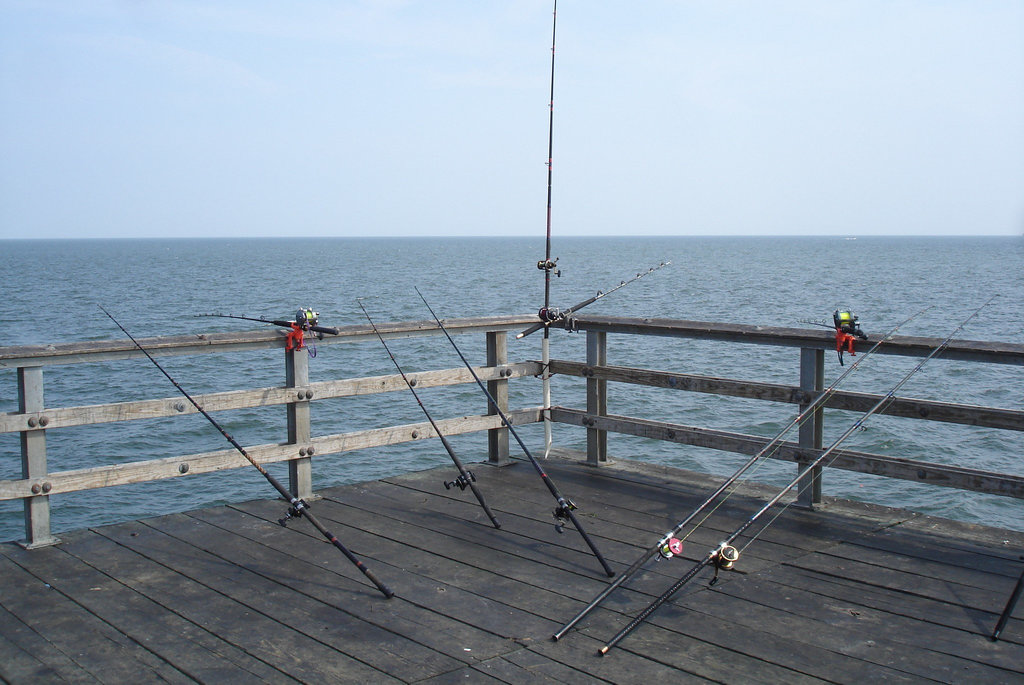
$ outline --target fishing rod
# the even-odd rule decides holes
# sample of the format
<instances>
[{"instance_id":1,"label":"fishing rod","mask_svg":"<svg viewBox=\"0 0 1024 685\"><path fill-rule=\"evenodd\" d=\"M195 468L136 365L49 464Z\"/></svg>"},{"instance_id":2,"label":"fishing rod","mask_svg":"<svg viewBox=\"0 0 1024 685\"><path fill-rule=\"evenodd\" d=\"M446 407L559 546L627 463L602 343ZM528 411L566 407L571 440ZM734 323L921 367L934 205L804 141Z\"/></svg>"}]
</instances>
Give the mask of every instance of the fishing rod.
<instances>
[{"instance_id":1,"label":"fishing rod","mask_svg":"<svg viewBox=\"0 0 1024 685\"><path fill-rule=\"evenodd\" d=\"M989 639L994 642L998 640L1024 590L1024 568L1022 571L1010 596L998 620L995 628ZM1023 556L1020 560L1024 560Z\"/></svg>"},{"instance_id":2,"label":"fishing rod","mask_svg":"<svg viewBox=\"0 0 1024 685\"><path fill-rule=\"evenodd\" d=\"M336 328L319 325L319 314L309 308L300 308L296 314L296 319L292 321L268 319L264 317L259 318L218 313L199 314L195 317L211 317L236 319L266 323L290 329L286 339L287 343L286 349L290 351L303 349L306 330L317 333L319 339L323 340L323 334L339 335L340 331ZM315 356L315 352L311 352L311 356Z\"/></svg>"},{"instance_id":3,"label":"fishing rod","mask_svg":"<svg viewBox=\"0 0 1024 685\"><path fill-rule=\"evenodd\" d=\"M767 502L724 541L709 552L667 590L655 599L611 639L598 653L603 656L701 571L705 566L714 565L715 573L712 584L717 581L719 570L731 569L740 556L742 550L738 550L732 544L762 516L783 498L785 494L797 486L804 477L828 458L849 436L862 427L869 417L881 410L895 399L895 393L931 359L945 349L960 330L998 295L991 298L975 310L965 319L937 346L905 375L874 405L837 438L834 442L809 464L807 468ZM788 503L743 546L743 551L760 536L788 506Z\"/></svg>"},{"instance_id":4,"label":"fishing rod","mask_svg":"<svg viewBox=\"0 0 1024 685\"><path fill-rule=\"evenodd\" d=\"M546 312L550 307L551 275L553 270L558 277L561 272L556 270L557 259L551 260L552 208L553 141L555 64L555 42L557 19L557 0L553 1L551 60L547 177L546 244L545 259L537 264L538 269L544 271L544 303L542 312ZM544 458L548 457L552 443L552 432L550 416L551 397L550 350L550 331L545 326L542 343L542 387L543 405L542 414L544 426L545 444Z\"/></svg>"},{"instance_id":5,"label":"fishing rod","mask_svg":"<svg viewBox=\"0 0 1024 685\"><path fill-rule=\"evenodd\" d=\"M460 474L455 480L444 482L445 488L457 487L463 491L469 487L477 499L495 528L500 529L500 524L492 512L475 483L476 479L473 473L466 469L449 442L421 400L414 387L413 383L407 376L390 349L362 302L362 298L357 298L357 302L378 338L387 352L390 358L444 446Z\"/></svg>"},{"instance_id":6,"label":"fishing rod","mask_svg":"<svg viewBox=\"0 0 1024 685\"><path fill-rule=\"evenodd\" d=\"M309 504L291 493L261 465L209 414L195 400L117 320L103 307L99 305L100 309L122 330L135 345L163 374L175 387L224 437L252 466L256 468L290 505L286 515L277 522L284 527L290 518L305 517L325 538L342 552L380 591L387 598L394 597L394 592L384 584L334 535L327 530L323 525L309 510Z\"/></svg>"},{"instance_id":7,"label":"fishing rod","mask_svg":"<svg viewBox=\"0 0 1024 685\"><path fill-rule=\"evenodd\" d=\"M546 297L545 306L539 310L538 314L541 321L532 325L517 335L516 340L520 339L542 328L544 329L542 344L542 380L543 406L542 413L545 431L545 447L544 458L548 458L552 445L552 435L550 415L551 398L550 385L550 327L553 322L567 321L573 313L607 295L671 263L663 262L645 272L637 273L634 277L624 281L608 291L598 291L596 295L582 301L563 311L550 307Z\"/></svg>"},{"instance_id":8,"label":"fishing rod","mask_svg":"<svg viewBox=\"0 0 1024 685\"><path fill-rule=\"evenodd\" d=\"M547 330L552 323L567 320L572 314L606 296L666 266L671 265L671 261L664 261L644 272L640 272L631 278L623 281L612 289L605 291L598 291L595 295L580 302L564 310L546 306L539 311L538 315L541 321L532 325L515 336L517 340L527 336L543 328Z\"/></svg>"},{"instance_id":9,"label":"fishing rod","mask_svg":"<svg viewBox=\"0 0 1024 685\"><path fill-rule=\"evenodd\" d=\"M440 328L467 368L495 411L514 438L557 502L557 506L553 512L556 522L555 531L562 532L565 520L568 519L578 531L603 568L609 578L615 575L604 558L582 526L574 512L578 505L563 496L525 444L507 416L502 410L493 396L487 389L438 316L417 287L416 292L421 298Z\"/></svg>"},{"instance_id":10,"label":"fishing rod","mask_svg":"<svg viewBox=\"0 0 1024 685\"><path fill-rule=\"evenodd\" d=\"M596 608L613 592L638 572L656 554L668 559L682 552L682 540L675 539L678 534L740 479L750 468L775 451L786 434L796 426L803 423L828 401L845 379L855 371L859 365L897 332L903 326L931 309L933 304L894 326L852 365L843 372L829 387L824 390L761 449L742 465L693 511L640 556L635 562L602 591L579 613L561 629L552 636L555 641L559 640L580 621Z\"/></svg>"}]
</instances>

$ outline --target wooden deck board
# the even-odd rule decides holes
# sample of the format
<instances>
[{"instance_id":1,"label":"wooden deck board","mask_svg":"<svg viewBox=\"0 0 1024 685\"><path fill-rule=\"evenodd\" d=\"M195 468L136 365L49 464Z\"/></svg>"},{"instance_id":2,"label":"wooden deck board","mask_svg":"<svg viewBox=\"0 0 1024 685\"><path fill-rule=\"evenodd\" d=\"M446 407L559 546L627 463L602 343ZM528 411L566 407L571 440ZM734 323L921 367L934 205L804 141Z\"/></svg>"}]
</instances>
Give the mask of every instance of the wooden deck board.
<instances>
[{"instance_id":1,"label":"wooden deck board","mask_svg":"<svg viewBox=\"0 0 1024 685\"><path fill-rule=\"evenodd\" d=\"M276 522L287 507L280 501L260 500L63 534L60 546L28 551L7 543L0 552L0 680L12 682L205 682L628 683L670 679L675 682L821 683L884 679L894 682L1024 682L1024 607L1019 607L997 644L987 639L1020 571L1024 534L954 523L888 508L830 500L815 512L790 508L743 554L736 569L709 588L707 570L604 658L596 651L641 608L760 506L773 489L754 485L742 489L687 541L684 557L652 563L556 644L549 637L608 583L599 565L572 526L557 534L551 513L555 502L531 466L522 462L508 467L473 465L481 490L503 525L495 531L470 493L442 488L450 467L324 490L312 505L317 516L397 594L386 601L344 557L301 519L281 528ZM624 461L598 470L570 460L550 459L543 465L564 495L577 502L580 520L613 567L620 571L706 497L717 483L697 474Z\"/></svg>"}]
</instances>

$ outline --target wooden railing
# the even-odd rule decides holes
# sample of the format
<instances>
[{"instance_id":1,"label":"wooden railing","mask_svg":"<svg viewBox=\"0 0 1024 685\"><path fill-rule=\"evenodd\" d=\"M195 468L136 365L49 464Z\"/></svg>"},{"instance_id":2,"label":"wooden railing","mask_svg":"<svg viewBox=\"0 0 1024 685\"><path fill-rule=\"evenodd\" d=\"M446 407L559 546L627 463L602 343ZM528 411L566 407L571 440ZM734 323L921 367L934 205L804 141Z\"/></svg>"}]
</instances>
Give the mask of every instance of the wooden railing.
<instances>
[{"instance_id":1,"label":"wooden railing","mask_svg":"<svg viewBox=\"0 0 1024 685\"><path fill-rule=\"evenodd\" d=\"M794 404L803 412L824 390L824 354L836 348L832 332L677 320L657 320L611 317L577 317L566 325L587 335L587 362L551 360L550 372L587 378L587 409L551 408L552 421L587 427L587 460L595 465L607 460L607 433L612 432L753 455L769 442L763 437L614 415L608 410L608 382L630 383L678 391L699 392ZM607 364L607 334L638 335L699 339L722 342L794 347L800 349L800 385L792 386L611 366ZM981 470L841 449L830 467L1024 499L1024 476L995 473ZM907 418L1024 431L1024 410L897 398L879 413ZM796 462L801 472L821 453L825 407L865 412L880 400L883 395L837 391L800 426L797 443L785 442L770 457ZM942 353L943 359L1023 366L1024 344L953 340ZM894 337L877 348L875 354L925 357L943 341L939 338ZM807 507L821 501L821 470L817 466L798 492L800 503ZM1020 374L1006 382L1024 387ZM860 351L874 344L858 341Z\"/></svg>"},{"instance_id":2,"label":"wooden railing","mask_svg":"<svg viewBox=\"0 0 1024 685\"><path fill-rule=\"evenodd\" d=\"M51 473L47 466L46 432L66 427L193 414L198 412L183 396L77 407L47 407L42 396L44 368L143 357L143 353L127 340L0 348L0 369L16 369L19 411L0 415L0 433L21 433L22 479L0 481L0 500L24 500L26 547L44 546L55 542L50 525L50 495L192 475L248 466L248 462L233 449ZM290 490L300 498L312 495L312 457L437 437L429 422L362 430L348 433L313 436L309 406L315 401L407 390L400 374L310 382L307 353L285 352L285 382L283 386L194 395L194 399L208 412L280 405L286 406L287 442L246 446L246 451L259 463L288 462ZM507 363L507 331L523 328L534 320L529 316L449 320L445 325L452 334L486 334L488 366L475 369L513 424L540 421L540 408L509 410L507 385L510 379L539 374L542 367L536 362ZM283 348L284 331L268 328L261 331L140 339L140 344L155 357ZM499 418L490 408L482 415L437 420L439 429L448 436L489 430L489 460L500 463L508 459L508 435ZM460 368L409 374L417 388L475 383L468 369ZM377 324L385 339L438 335L441 331L431 322ZM350 326L316 344L379 343L370 326Z\"/></svg>"},{"instance_id":3,"label":"wooden railing","mask_svg":"<svg viewBox=\"0 0 1024 685\"><path fill-rule=\"evenodd\" d=\"M607 383L626 383L659 388L658 392L696 392L808 406L823 389L824 352L835 348L830 332L699 322L577 316L567 326L586 333L586 361L551 360L551 373L584 378L588 397L586 408L551 407L552 422L586 427L588 461L595 466L607 460L609 432L754 455L768 440L763 437L616 415L608 409ZM233 449L51 473L47 469L46 432L65 427L191 414L196 411L182 396L76 407L46 407L43 398L43 371L47 367L142 357L142 353L127 340L0 348L0 369L16 369L19 411L0 415L0 433L20 433L22 478L0 481L0 500L22 499L25 512L25 546L41 546L55 542L50 530L50 495L132 483L182 477L249 465ZM285 385L198 395L194 398L209 412L277 405L286 407L288 441L245 448L259 462L288 462L290 490L302 498L312 495L312 457L435 437L429 422L314 436L310 418L310 403L323 400L405 390L399 374L310 382L307 354L285 353ZM800 348L800 384L792 386L607 365L607 334L696 338L725 344L740 343ZM844 450L830 466L851 470L1024 499L1024 477ZM543 367L536 361L508 362L507 331L523 329L535 320L528 315L449 320L445 326L453 333L487 335L487 365L476 370L514 425L543 421L542 407L509 409L508 380L539 375ZM914 419L968 424L1017 431L1024 430L1024 412L1018 409L977 406L901 398L885 409L886 414ZM139 341L153 356L190 355L282 347L284 332L270 328L259 331L143 339ZM508 434L491 408L479 415L438 419L440 431L450 435L489 431L489 461L501 464L509 459ZM1024 345L953 340L942 358L1024 366ZM773 457L796 462L801 470L822 450L823 411L801 425L797 442L785 442ZM882 344L876 353L924 357L939 343L938 339L899 337ZM469 370L458 368L413 373L418 388L473 383ZM377 324L385 338L439 335L433 321ZM863 412L882 397L865 393L835 392L825 406ZM348 326L317 344L364 343L377 340L369 326ZM811 487L802 489L800 499L808 507L821 498L821 479L818 471Z\"/></svg>"}]
</instances>

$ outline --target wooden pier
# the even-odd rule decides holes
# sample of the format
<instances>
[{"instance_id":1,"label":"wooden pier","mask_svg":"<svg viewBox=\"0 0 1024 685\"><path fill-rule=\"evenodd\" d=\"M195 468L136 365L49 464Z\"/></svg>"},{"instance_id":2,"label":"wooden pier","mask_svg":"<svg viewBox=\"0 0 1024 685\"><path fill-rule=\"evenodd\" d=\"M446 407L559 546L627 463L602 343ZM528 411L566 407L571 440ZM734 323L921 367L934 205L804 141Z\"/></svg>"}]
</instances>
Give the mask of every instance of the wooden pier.
<instances>
[{"instance_id":1,"label":"wooden pier","mask_svg":"<svg viewBox=\"0 0 1024 685\"><path fill-rule=\"evenodd\" d=\"M301 518L280 527L284 501L264 500L198 510L53 535L49 510L64 494L148 482L190 479L251 465L232 449L154 457L145 451L62 471L49 456L70 448L47 437L68 428L152 419L175 422L195 411L177 395L113 401L102 383L87 404L63 407L44 400L44 382L69 366L135 359L143 354L126 340L0 348L0 371L18 398L18 410L0 413L0 433L19 433L21 472L0 478L0 500L21 500L26 528L22 542L0 544L0 682L84 682L633 683L701 681L759 683L894 681L1024 683L1024 603L1017 607L998 643L989 638L1021 572L1024 533L975 526L825 496L828 473L813 461L823 450L824 409L808 410L824 392L824 357L836 343L827 332L676 320L577 317L565 326L586 336L585 359L551 359L549 369L585 393L585 406L510 406L509 384L534 383L543 366L534 359L510 359L507 334L534 323L533 316L499 316L446 321L446 329L485 340L487 364L474 368L513 426L549 420L586 441L586 453L561 453L544 465L564 494L579 504L579 520L616 571L623 570L708 496L720 479L618 458L613 434L714 449L718 454L753 455L767 445L763 436L621 414L608 385L642 388L655 404L672 392L760 401L807 411L795 438L768 454L806 476L798 499L712 588L706 572L603 658L596 652L639 611L754 513L775 490L747 484L688 538L683 557L652 563L558 643L550 638L610 582L576 530L555 531L554 500L532 467L509 451L509 430L484 401L436 422L444 435L486 434L486 461L473 467L485 497L504 526L495 531L472 495L442 486L456 474L452 465L362 484L314 489L314 467L344 459L351 452L437 438L432 424L378 425L335 433L312 420L311 405L344 400L347 417L359 412L360 397L408 391L400 375L366 376L363 369L344 369L338 378L312 379L306 353L285 350L282 384L200 394L201 406L214 413L278 406L283 442L244 445L258 463L286 462L289 493L311 501L315 515L398 594L386 600L343 555ZM794 385L622 365L608 358L607 337L624 335L711 340L717 345L780 346L794 350ZM974 469L969 449L954 465L919 458L842 450L827 467L1022 500L1024 475ZM899 397L881 412L900 420L938 422L965 430L1024 431L1024 409ZM157 357L268 351L268 363L279 364L284 332L266 330L143 339ZM1024 344L955 340L942 354L949 361L1003 365L1002 383L1024 365ZM416 387L441 389L475 382L467 369L416 369ZM882 395L841 391L826 396L829 412L863 412ZM887 339L879 355L924 356L941 341L908 337ZM439 335L433 321L378 323L386 339ZM368 326L347 326L318 345L380 345ZM243 499L226 491L215 502Z\"/></svg>"},{"instance_id":2,"label":"wooden pier","mask_svg":"<svg viewBox=\"0 0 1024 685\"><path fill-rule=\"evenodd\" d=\"M473 465L478 483L503 525L495 531L471 495L442 487L451 466L322 491L312 509L397 595L387 600L303 520L277 525L287 505L280 501L256 501L63 534L60 545L28 550L12 543L0 547L0 680L11 683L92 682L624 683L659 682L1024 682L1024 605L1019 606L998 643L988 638L1020 572L1024 534L963 524L877 506L826 499L813 510L790 507L711 589L705 574L603 658L596 651L647 602L756 510L771 489L753 485L742 490L687 542L684 559L655 561L559 642L550 637L609 582L574 530L554 531L553 500L529 463ZM617 571L622 570L704 498L716 481L704 475L619 460L596 469L562 453L544 464L551 477L579 506L579 518Z\"/></svg>"}]
</instances>

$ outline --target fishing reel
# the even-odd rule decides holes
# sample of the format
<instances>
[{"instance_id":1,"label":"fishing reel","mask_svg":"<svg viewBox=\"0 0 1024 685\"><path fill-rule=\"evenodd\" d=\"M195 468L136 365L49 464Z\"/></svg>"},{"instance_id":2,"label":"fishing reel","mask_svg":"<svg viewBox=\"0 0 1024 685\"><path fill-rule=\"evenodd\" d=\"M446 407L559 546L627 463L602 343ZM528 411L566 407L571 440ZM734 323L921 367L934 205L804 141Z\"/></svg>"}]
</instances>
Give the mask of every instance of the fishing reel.
<instances>
[{"instance_id":1,"label":"fishing reel","mask_svg":"<svg viewBox=\"0 0 1024 685\"><path fill-rule=\"evenodd\" d=\"M570 500L563 498L559 500L559 505L553 511L553 515L556 521L555 529L559 534L563 533L565 525L567 519L571 520L570 513L578 507Z\"/></svg>"},{"instance_id":2,"label":"fishing reel","mask_svg":"<svg viewBox=\"0 0 1024 685\"><path fill-rule=\"evenodd\" d=\"M292 506L289 507L284 517L278 519L278 524L283 527L287 527L288 521L294 518L300 518L303 511L309 506L303 500L299 499L297 500L293 500Z\"/></svg>"},{"instance_id":3,"label":"fishing reel","mask_svg":"<svg viewBox=\"0 0 1024 685\"><path fill-rule=\"evenodd\" d=\"M565 315L558 309L553 307L543 307L538 311L538 315L541 320L546 323L550 323L558 321L564 318Z\"/></svg>"},{"instance_id":4,"label":"fishing reel","mask_svg":"<svg viewBox=\"0 0 1024 685\"><path fill-rule=\"evenodd\" d=\"M309 308L300 308L296 314L295 321L302 330L308 330L317 325L319 318L319 313Z\"/></svg>"},{"instance_id":5,"label":"fishing reel","mask_svg":"<svg viewBox=\"0 0 1024 685\"><path fill-rule=\"evenodd\" d=\"M712 562L714 566L714 575L708 586L712 586L719 580L719 570L729 570L733 568L735 562L738 561L740 555L738 550L734 547L723 542L713 555Z\"/></svg>"},{"instance_id":6,"label":"fishing reel","mask_svg":"<svg viewBox=\"0 0 1024 685\"><path fill-rule=\"evenodd\" d=\"M859 325L859 317L851 311L836 309L833 315L833 320L836 330L849 335L854 335L864 340L868 340L868 336L862 330Z\"/></svg>"},{"instance_id":7,"label":"fishing reel","mask_svg":"<svg viewBox=\"0 0 1024 685\"><path fill-rule=\"evenodd\" d=\"M451 489L451 487L457 487L463 491L469 486L470 481L475 482L476 480L475 476L471 471L467 470L465 474L461 474L455 479L451 481L444 481L444 486L446 490Z\"/></svg>"},{"instance_id":8,"label":"fishing reel","mask_svg":"<svg viewBox=\"0 0 1024 685\"><path fill-rule=\"evenodd\" d=\"M557 269L557 263L559 258L556 257L554 260L548 259L537 261L537 269L551 273L553 272L556 277L560 277L561 273L559 269Z\"/></svg>"},{"instance_id":9,"label":"fishing reel","mask_svg":"<svg viewBox=\"0 0 1024 685\"><path fill-rule=\"evenodd\" d=\"M833 315L836 334L836 347L840 366L844 365L843 356L844 349L852 355L855 355L855 337L866 341L868 337L859 326L858 318L852 311L836 309Z\"/></svg>"},{"instance_id":10,"label":"fishing reel","mask_svg":"<svg viewBox=\"0 0 1024 685\"><path fill-rule=\"evenodd\" d=\"M661 558L668 559L682 554L683 548L683 541L676 538L671 538L663 543L658 549Z\"/></svg>"}]
</instances>

